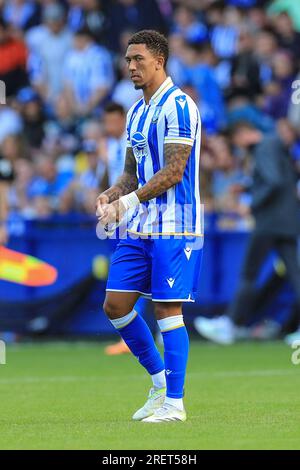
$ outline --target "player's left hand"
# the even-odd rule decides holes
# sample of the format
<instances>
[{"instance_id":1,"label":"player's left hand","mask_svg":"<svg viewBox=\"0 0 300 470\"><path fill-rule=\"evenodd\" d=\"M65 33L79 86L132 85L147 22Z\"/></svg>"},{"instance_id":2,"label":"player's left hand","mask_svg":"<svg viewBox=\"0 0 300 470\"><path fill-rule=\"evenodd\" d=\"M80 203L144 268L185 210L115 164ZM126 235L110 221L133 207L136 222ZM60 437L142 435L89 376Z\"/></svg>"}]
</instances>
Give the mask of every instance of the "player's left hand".
<instances>
[{"instance_id":1,"label":"player's left hand","mask_svg":"<svg viewBox=\"0 0 300 470\"><path fill-rule=\"evenodd\" d=\"M105 206L105 211L101 217L99 219L102 225L118 224L121 220L125 214L126 210L124 205L123 204L120 200L117 200Z\"/></svg>"}]
</instances>

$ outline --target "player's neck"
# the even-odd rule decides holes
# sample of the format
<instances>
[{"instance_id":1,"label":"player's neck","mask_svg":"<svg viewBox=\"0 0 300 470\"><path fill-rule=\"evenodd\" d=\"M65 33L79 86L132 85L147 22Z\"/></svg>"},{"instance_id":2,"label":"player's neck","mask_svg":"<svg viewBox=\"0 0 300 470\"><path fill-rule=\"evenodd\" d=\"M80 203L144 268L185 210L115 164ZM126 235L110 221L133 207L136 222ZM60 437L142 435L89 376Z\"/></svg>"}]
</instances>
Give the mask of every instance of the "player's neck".
<instances>
[{"instance_id":1,"label":"player's neck","mask_svg":"<svg viewBox=\"0 0 300 470\"><path fill-rule=\"evenodd\" d=\"M147 105L149 104L150 100L152 97L164 82L167 78L167 75L164 73L160 78L159 80L156 80L148 84L143 91L144 97L144 99Z\"/></svg>"}]
</instances>

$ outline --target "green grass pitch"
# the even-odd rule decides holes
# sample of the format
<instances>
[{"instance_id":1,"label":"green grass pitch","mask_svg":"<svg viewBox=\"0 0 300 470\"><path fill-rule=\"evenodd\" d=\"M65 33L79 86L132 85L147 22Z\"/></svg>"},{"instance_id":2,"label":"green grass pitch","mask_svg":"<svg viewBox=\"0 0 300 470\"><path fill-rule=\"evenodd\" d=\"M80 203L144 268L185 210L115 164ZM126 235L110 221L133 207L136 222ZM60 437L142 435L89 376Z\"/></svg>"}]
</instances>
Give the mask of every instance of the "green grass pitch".
<instances>
[{"instance_id":1,"label":"green grass pitch","mask_svg":"<svg viewBox=\"0 0 300 470\"><path fill-rule=\"evenodd\" d=\"M149 379L133 357L127 356L109 358L103 355L104 343L55 343L15 345L7 348L7 365L0 365L0 449L154 449L158 450L219 449L300 449L300 365L296 366L291 363L292 349L281 343L256 344L248 343L226 347L217 346L202 342L192 342L187 377L185 402L188 414L188 422L156 425L132 422L131 415L144 401L150 385Z\"/></svg>"}]
</instances>

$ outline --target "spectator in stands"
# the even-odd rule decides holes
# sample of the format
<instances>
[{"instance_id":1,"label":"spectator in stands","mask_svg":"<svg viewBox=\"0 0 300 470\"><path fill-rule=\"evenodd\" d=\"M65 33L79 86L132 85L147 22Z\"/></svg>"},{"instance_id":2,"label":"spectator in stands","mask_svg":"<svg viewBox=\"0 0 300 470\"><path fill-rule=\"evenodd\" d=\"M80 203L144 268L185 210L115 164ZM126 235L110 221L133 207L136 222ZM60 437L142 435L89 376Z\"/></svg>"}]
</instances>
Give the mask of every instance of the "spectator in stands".
<instances>
[{"instance_id":1,"label":"spectator in stands","mask_svg":"<svg viewBox=\"0 0 300 470\"><path fill-rule=\"evenodd\" d=\"M145 29L154 29L159 31L162 33L166 32L167 27L165 19L160 10L156 1L157 0L116 0L113 2L108 2L107 15L110 21L110 26L108 32L108 43L113 51L119 51L120 47L120 38L123 31L130 29L135 31Z\"/></svg>"},{"instance_id":2,"label":"spectator in stands","mask_svg":"<svg viewBox=\"0 0 300 470\"><path fill-rule=\"evenodd\" d=\"M37 175L32 184L29 190L32 198L34 198L34 205L37 211L41 212L43 216L50 214L58 210L59 206L59 198L67 187L73 176L68 172L59 172L52 158L46 155L40 155L35 158L35 174Z\"/></svg>"},{"instance_id":3,"label":"spectator in stands","mask_svg":"<svg viewBox=\"0 0 300 470\"><path fill-rule=\"evenodd\" d=\"M178 33L172 33L169 37L169 57L167 65L167 69L169 74L173 80L178 86L182 86L184 82L184 61L185 41L182 35Z\"/></svg>"},{"instance_id":4,"label":"spectator in stands","mask_svg":"<svg viewBox=\"0 0 300 470\"><path fill-rule=\"evenodd\" d=\"M79 130L76 125L76 122L72 113L72 110L65 96L61 95L55 100L54 105L53 114L52 118L47 120L44 127L45 137L43 141L43 146L47 153L52 155L55 158L64 153L69 153L74 154L79 148L79 141L80 139Z\"/></svg>"},{"instance_id":5,"label":"spectator in stands","mask_svg":"<svg viewBox=\"0 0 300 470\"><path fill-rule=\"evenodd\" d=\"M260 31L256 34L255 39L254 49L256 57L260 65L260 72L259 74L262 85L266 84L271 81L272 77L272 60L274 55L278 49L278 42L277 38L275 34L271 29L265 29Z\"/></svg>"},{"instance_id":6,"label":"spectator in stands","mask_svg":"<svg viewBox=\"0 0 300 470\"><path fill-rule=\"evenodd\" d=\"M13 213L18 213L27 219L36 217L37 215L34 210L32 199L32 196L30 192L35 176L33 163L28 159L23 158L19 158L15 163L14 168L15 175L15 179L10 189L8 199L10 208Z\"/></svg>"},{"instance_id":7,"label":"spectator in stands","mask_svg":"<svg viewBox=\"0 0 300 470\"><path fill-rule=\"evenodd\" d=\"M291 96L293 91L292 85L295 79L295 72L293 58L288 52L282 51L277 51L273 57L272 64L273 75L272 79L265 87L265 94L264 111L275 119L279 119L287 116L287 115L291 100Z\"/></svg>"},{"instance_id":8,"label":"spectator in stands","mask_svg":"<svg viewBox=\"0 0 300 470\"><path fill-rule=\"evenodd\" d=\"M78 30L85 24L88 26L93 35L93 36L97 43L101 43L105 42L106 35L108 30L109 23L104 9L103 0L82 0L81 2L75 1L71 7L68 14L68 24L70 28L74 33Z\"/></svg>"},{"instance_id":9,"label":"spectator in stands","mask_svg":"<svg viewBox=\"0 0 300 470\"><path fill-rule=\"evenodd\" d=\"M0 80L4 82L6 86L6 98L15 95L19 89L27 84L28 80L26 69L27 51L25 44L21 39L14 38L10 32L8 27L0 15Z\"/></svg>"},{"instance_id":10,"label":"spectator in stands","mask_svg":"<svg viewBox=\"0 0 300 470\"><path fill-rule=\"evenodd\" d=\"M103 118L104 142L103 149L105 153L107 164L107 179L108 183L107 187L111 187L122 173L124 168L127 142L126 129L126 116L125 109L118 103L111 102L106 106Z\"/></svg>"},{"instance_id":11,"label":"spectator in stands","mask_svg":"<svg viewBox=\"0 0 300 470\"><path fill-rule=\"evenodd\" d=\"M37 26L40 22L41 11L40 10L40 5L36 1L30 0L12 0L8 1L5 1L3 8L3 17L6 23L17 30L21 30L25 31L32 27Z\"/></svg>"},{"instance_id":12,"label":"spectator in stands","mask_svg":"<svg viewBox=\"0 0 300 470\"><path fill-rule=\"evenodd\" d=\"M25 136L28 143L32 150L40 148L42 144L44 136L44 129L45 119L41 102L38 94L30 87L27 87L20 90L17 95L17 101L19 105L19 109L23 120L23 127Z\"/></svg>"},{"instance_id":13,"label":"spectator in stands","mask_svg":"<svg viewBox=\"0 0 300 470\"><path fill-rule=\"evenodd\" d=\"M299 32L300 32L300 12L299 3L294 0L274 0L271 4L268 9L268 13L272 16L273 15L277 15L278 13L285 12L292 18L295 29Z\"/></svg>"},{"instance_id":14,"label":"spectator in stands","mask_svg":"<svg viewBox=\"0 0 300 470\"><path fill-rule=\"evenodd\" d=\"M213 111L215 118L217 129L221 129L225 124L225 110L223 98L220 88L216 80L213 67L210 64L207 59L208 53L207 49L211 48L206 42L201 44L195 43L186 43L185 51L184 55L185 67L184 83L193 86L196 90L201 102Z\"/></svg>"},{"instance_id":15,"label":"spectator in stands","mask_svg":"<svg viewBox=\"0 0 300 470\"><path fill-rule=\"evenodd\" d=\"M259 64L254 52L254 38L250 31L243 27L240 32L237 47L237 53L231 63L231 82L228 90L227 91L227 95L231 94L236 95L237 93L241 94L242 93L250 99L254 99L262 91L261 89L259 71Z\"/></svg>"},{"instance_id":16,"label":"spectator in stands","mask_svg":"<svg viewBox=\"0 0 300 470\"><path fill-rule=\"evenodd\" d=\"M80 118L92 115L96 108L100 108L108 97L114 83L114 75L111 56L109 52L105 47L97 45L94 41L90 30L85 26L76 32L74 40L74 47L68 54L65 60L63 76L64 78L64 94L74 115Z\"/></svg>"},{"instance_id":17,"label":"spectator in stands","mask_svg":"<svg viewBox=\"0 0 300 470\"><path fill-rule=\"evenodd\" d=\"M81 136L83 140L94 140L98 142L100 141L103 136L103 129L102 122L97 119L89 119L91 120L86 120L83 125L81 131Z\"/></svg>"},{"instance_id":18,"label":"spectator in stands","mask_svg":"<svg viewBox=\"0 0 300 470\"><path fill-rule=\"evenodd\" d=\"M292 19L287 12L282 12L276 16L273 21L274 28L278 36L279 46L283 49L289 50L292 55L298 62L300 65L300 32L295 31Z\"/></svg>"},{"instance_id":19,"label":"spectator in stands","mask_svg":"<svg viewBox=\"0 0 300 470\"><path fill-rule=\"evenodd\" d=\"M105 171L105 163L99 156L99 147L97 142L93 140L87 140L83 142L82 149L87 157L88 166L86 170L72 181L70 183L63 193L60 202L60 212L62 213L71 212L72 210L93 214L95 211L95 200L99 192Z\"/></svg>"},{"instance_id":20,"label":"spectator in stands","mask_svg":"<svg viewBox=\"0 0 300 470\"><path fill-rule=\"evenodd\" d=\"M256 223L255 228L251 234L243 267L239 289L225 316L210 320L199 317L195 323L197 330L206 337L222 344L230 344L236 339L236 327L247 325L255 313L253 304L257 295L257 290L256 282L263 263L272 250L276 250L285 264L288 279L292 285L296 298L299 322L300 322L300 268L297 258L297 239L300 233L299 204L296 195L296 180L290 157L288 148L278 133L265 136L246 122L235 125L232 131L233 142L237 147L245 149L252 149L253 161L254 165L252 191L252 203L251 207Z\"/></svg>"},{"instance_id":21,"label":"spectator in stands","mask_svg":"<svg viewBox=\"0 0 300 470\"><path fill-rule=\"evenodd\" d=\"M262 5L257 5L257 4L253 6L247 11L247 16L245 20L247 25L253 33L254 34L258 33L259 31L263 30L268 26L269 20L267 16L266 12Z\"/></svg>"},{"instance_id":22,"label":"spectator in stands","mask_svg":"<svg viewBox=\"0 0 300 470\"><path fill-rule=\"evenodd\" d=\"M214 201L214 207L217 212L226 213L234 213L239 214L243 217L249 214L250 210L248 205L246 205L242 196L246 186L247 176L240 161L233 154L229 143L225 136L219 135L210 138L208 141L208 145L214 158L214 170L212 178L212 190Z\"/></svg>"},{"instance_id":23,"label":"spectator in stands","mask_svg":"<svg viewBox=\"0 0 300 470\"><path fill-rule=\"evenodd\" d=\"M220 16L217 23L211 28L211 43L215 53L219 58L224 59L228 59L232 58L235 54L237 50L237 46L239 31L240 24L242 23L243 17L242 13L237 8L233 7L228 7L224 9L223 8L223 12Z\"/></svg>"},{"instance_id":24,"label":"spectator in stands","mask_svg":"<svg viewBox=\"0 0 300 470\"><path fill-rule=\"evenodd\" d=\"M32 84L46 102L52 104L61 92L63 85L63 65L67 54L72 46L72 34L66 26L65 12L60 3L50 3L43 8L43 24L30 29L27 33L26 37L26 41L31 54L29 65L30 80Z\"/></svg>"},{"instance_id":25,"label":"spectator in stands","mask_svg":"<svg viewBox=\"0 0 300 470\"><path fill-rule=\"evenodd\" d=\"M208 31L207 26L199 21L196 14L194 10L185 5L181 5L176 8L174 15L172 31L173 33L181 35L185 41L190 42L200 42L208 39Z\"/></svg>"}]
</instances>

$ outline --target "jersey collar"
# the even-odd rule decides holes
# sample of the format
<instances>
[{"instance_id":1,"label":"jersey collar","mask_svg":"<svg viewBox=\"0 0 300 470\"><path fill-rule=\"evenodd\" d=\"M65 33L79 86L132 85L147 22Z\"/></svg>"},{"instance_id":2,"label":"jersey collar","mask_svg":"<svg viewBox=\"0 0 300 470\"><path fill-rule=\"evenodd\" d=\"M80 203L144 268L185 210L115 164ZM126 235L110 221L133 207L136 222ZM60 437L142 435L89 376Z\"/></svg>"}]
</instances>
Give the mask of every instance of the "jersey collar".
<instances>
[{"instance_id":1,"label":"jersey collar","mask_svg":"<svg viewBox=\"0 0 300 470\"><path fill-rule=\"evenodd\" d=\"M173 86L173 82L171 78L172 77L167 77L166 79L161 85L151 98L149 102L150 105L154 105L153 104L157 105L160 100L165 93Z\"/></svg>"}]
</instances>

